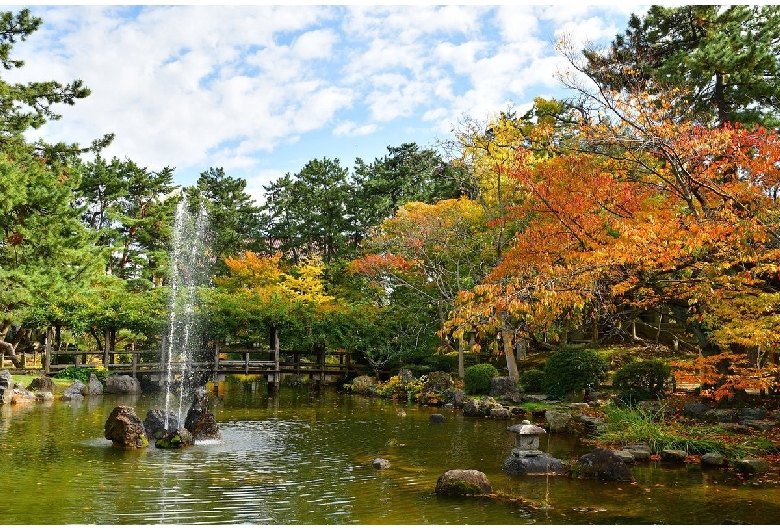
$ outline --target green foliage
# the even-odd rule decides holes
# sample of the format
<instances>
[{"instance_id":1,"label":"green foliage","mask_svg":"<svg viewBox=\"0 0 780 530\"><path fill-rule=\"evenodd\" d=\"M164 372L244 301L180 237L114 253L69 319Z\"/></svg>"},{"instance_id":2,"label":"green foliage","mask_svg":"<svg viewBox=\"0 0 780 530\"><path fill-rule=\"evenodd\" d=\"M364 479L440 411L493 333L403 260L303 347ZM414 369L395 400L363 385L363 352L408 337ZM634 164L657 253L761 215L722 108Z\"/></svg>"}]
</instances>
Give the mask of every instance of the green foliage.
<instances>
[{"instance_id":1,"label":"green foliage","mask_svg":"<svg viewBox=\"0 0 780 530\"><path fill-rule=\"evenodd\" d=\"M351 221L347 215L346 206L351 192L348 181L348 170L342 167L338 159L321 158L309 161L294 177L288 174L268 186L264 186L266 201L263 206L262 225L266 227L266 237L278 242L278 249L282 251L296 263L302 259L313 256L321 256L326 265L354 249L354 241L349 240L352 233Z\"/></svg>"},{"instance_id":2,"label":"green foliage","mask_svg":"<svg viewBox=\"0 0 780 530\"><path fill-rule=\"evenodd\" d=\"M544 371L539 369L528 369L519 374L519 383L524 392L541 392L543 387Z\"/></svg>"},{"instance_id":3,"label":"green foliage","mask_svg":"<svg viewBox=\"0 0 780 530\"><path fill-rule=\"evenodd\" d=\"M778 119L778 104L775 98L780 78L780 65L778 44L780 36L779 6L711 5L659 6L654 4L642 18L632 14L625 34L617 35L606 55L590 49L583 52L588 61L587 72L600 86L619 90L659 92L673 87L686 89L691 95L676 109L680 113L691 113L691 117L705 123L716 121L721 125L728 122L774 126Z\"/></svg>"},{"instance_id":4,"label":"green foliage","mask_svg":"<svg viewBox=\"0 0 780 530\"><path fill-rule=\"evenodd\" d=\"M465 392L470 395L485 394L490 390L491 382L492 378L499 376L498 370L491 364L485 363L481 363L466 368L464 374L464 380Z\"/></svg>"},{"instance_id":5,"label":"green foliage","mask_svg":"<svg viewBox=\"0 0 780 530\"><path fill-rule=\"evenodd\" d=\"M670 381L671 369L667 363L660 359L651 359L633 362L617 370L613 377L613 387L619 392L620 398L629 403L633 403L637 401L658 398L666 391Z\"/></svg>"},{"instance_id":6,"label":"green foliage","mask_svg":"<svg viewBox=\"0 0 780 530\"><path fill-rule=\"evenodd\" d=\"M191 198L191 204L205 202L208 215L211 234L210 248L216 260L214 264L216 274L225 274L227 269L224 263L224 258L238 255L247 250L256 252L262 250L262 227L260 219L261 209L246 191L246 180L238 178L234 178L225 174L223 168L212 168L200 174L196 186L187 188L187 193Z\"/></svg>"},{"instance_id":7,"label":"green foliage","mask_svg":"<svg viewBox=\"0 0 780 530\"><path fill-rule=\"evenodd\" d=\"M605 406L606 429L597 436L598 443L612 445L623 445L631 443L646 443L656 453L664 449L684 450L690 454L705 454L709 452L717 452L728 458L743 458L776 452L777 448L764 437L742 436L738 438L718 425L686 425L678 424L668 417L663 407L656 411L638 407L621 407L612 404Z\"/></svg>"},{"instance_id":8,"label":"green foliage","mask_svg":"<svg viewBox=\"0 0 780 530\"><path fill-rule=\"evenodd\" d=\"M543 382L543 390L549 397L562 398L571 392L595 388L606 379L608 364L594 351L587 349L572 349L570 350L561 350L551 355L545 364Z\"/></svg>"},{"instance_id":9,"label":"green foliage","mask_svg":"<svg viewBox=\"0 0 780 530\"><path fill-rule=\"evenodd\" d=\"M57 373L57 379L63 379L78 380L85 384L89 381L90 376L93 372L100 382L105 385L109 372L105 367L99 366L69 366Z\"/></svg>"}]
</instances>

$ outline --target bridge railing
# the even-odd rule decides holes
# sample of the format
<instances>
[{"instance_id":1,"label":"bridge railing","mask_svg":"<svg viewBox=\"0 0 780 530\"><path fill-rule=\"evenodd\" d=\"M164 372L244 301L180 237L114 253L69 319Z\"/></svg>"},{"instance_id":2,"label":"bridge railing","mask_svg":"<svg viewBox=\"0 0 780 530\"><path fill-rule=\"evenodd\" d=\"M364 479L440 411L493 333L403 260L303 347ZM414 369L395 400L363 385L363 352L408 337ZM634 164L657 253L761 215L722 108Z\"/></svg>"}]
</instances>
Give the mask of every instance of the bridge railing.
<instances>
[{"instance_id":1,"label":"bridge railing","mask_svg":"<svg viewBox=\"0 0 780 530\"><path fill-rule=\"evenodd\" d=\"M189 363L190 368L200 371L208 371L220 373L267 373L272 372L306 374L319 372L323 374L346 373L350 368L349 356L344 352L320 352L289 350L278 350L278 359L275 355L276 351L268 349L220 349L213 351L201 351L195 356L200 360ZM68 351L52 351L44 369L49 374L54 374L71 366L81 366L92 367L103 366L111 372L131 374L135 376L139 373L160 373L168 370L169 363L164 363L162 350L82 351L66 350ZM183 363L175 361L169 364L171 371L175 373L182 369ZM338 358L337 362L328 362L328 358Z\"/></svg>"}]
</instances>

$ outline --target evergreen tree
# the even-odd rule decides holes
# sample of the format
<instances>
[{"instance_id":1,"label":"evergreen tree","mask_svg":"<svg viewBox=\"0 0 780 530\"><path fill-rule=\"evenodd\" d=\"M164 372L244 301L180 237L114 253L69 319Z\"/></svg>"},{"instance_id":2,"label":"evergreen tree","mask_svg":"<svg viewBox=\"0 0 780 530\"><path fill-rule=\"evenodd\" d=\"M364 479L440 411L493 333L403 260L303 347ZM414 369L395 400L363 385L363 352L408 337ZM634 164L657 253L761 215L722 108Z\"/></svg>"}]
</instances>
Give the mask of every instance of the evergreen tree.
<instances>
[{"instance_id":1,"label":"evergreen tree","mask_svg":"<svg viewBox=\"0 0 780 530\"><path fill-rule=\"evenodd\" d=\"M720 125L737 122L747 125L760 124L773 127L778 124L780 77L780 6L772 5L754 6L745 5L727 6L695 5L665 7L656 5L651 7L643 18L632 14L625 33L617 36L605 54L591 49L583 51L587 61L585 71L600 87L660 93L671 88L685 88L690 94L684 101L685 108L677 109L680 114L707 124L716 122Z\"/></svg>"},{"instance_id":2,"label":"evergreen tree","mask_svg":"<svg viewBox=\"0 0 780 530\"><path fill-rule=\"evenodd\" d=\"M12 84L0 79L0 348L16 362L15 346L24 334L25 318L33 308L55 303L86 284L100 263L91 234L81 222L82 211L77 207L75 191L79 185L80 173L75 167L74 157L85 150L76 145L50 145L42 141L30 143L23 138L25 133L59 117L51 108L57 104L72 104L90 94L80 80L67 84L52 81ZM6 70L22 67L24 62L10 58L13 44L24 40L40 27L41 19L30 16L29 10L25 9L16 14L5 12L0 15L0 60ZM111 140L108 136L93 144L93 149L105 145ZM15 328L13 336L8 335Z\"/></svg>"}]
</instances>

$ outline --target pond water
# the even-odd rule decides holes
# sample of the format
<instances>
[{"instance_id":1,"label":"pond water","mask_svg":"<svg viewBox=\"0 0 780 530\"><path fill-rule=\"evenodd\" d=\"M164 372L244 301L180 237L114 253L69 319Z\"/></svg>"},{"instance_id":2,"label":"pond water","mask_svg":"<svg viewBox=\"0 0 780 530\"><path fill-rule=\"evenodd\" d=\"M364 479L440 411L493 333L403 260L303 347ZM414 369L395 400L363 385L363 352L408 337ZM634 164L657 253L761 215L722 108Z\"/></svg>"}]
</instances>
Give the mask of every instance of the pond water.
<instances>
[{"instance_id":1,"label":"pond water","mask_svg":"<svg viewBox=\"0 0 780 530\"><path fill-rule=\"evenodd\" d=\"M509 477L500 468L514 445L514 435L506 431L507 421L463 417L458 410L434 409L327 391L283 387L277 397L267 397L265 385L247 381L228 384L221 398L212 394L212 407L224 439L176 451L151 448L132 451L114 449L103 436L104 423L115 405L132 405L142 420L150 408L161 408L158 396L121 397L115 396L92 397L83 401L0 407L0 476L5 477L0 512L4 524L510 524L717 524L729 519L755 524L780 523L780 493L777 473L745 480L725 471L704 471L697 465L639 464L632 468L637 484L604 483L557 477ZM439 499L433 491L438 477L447 469L481 469L497 491L524 499L524 503L491 499ZM591 448L570 437L551 435L542 439L540 448L564 459L583 454ZM378 457L391 461L390 469L374 470L371 462ZM429 417L434 412L446 415L444 424L430 424Z\"/></svg>"}]
</instances>

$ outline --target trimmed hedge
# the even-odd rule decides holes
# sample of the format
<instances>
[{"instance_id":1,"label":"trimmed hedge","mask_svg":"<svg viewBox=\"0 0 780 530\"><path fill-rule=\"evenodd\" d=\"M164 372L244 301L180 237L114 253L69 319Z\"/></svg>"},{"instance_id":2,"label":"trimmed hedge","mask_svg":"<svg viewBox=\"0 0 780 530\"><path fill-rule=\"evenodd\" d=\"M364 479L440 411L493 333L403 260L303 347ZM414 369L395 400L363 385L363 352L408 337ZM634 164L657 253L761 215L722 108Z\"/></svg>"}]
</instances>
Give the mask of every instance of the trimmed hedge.
<instances>
[{"instance_id":1,"label":"trimmed hedge","mask_svg":"<svg viewBox=\"0 0 780 530\"><path fill-rule=\"evenodd\" d=\"M572 349L570 350L560 350L549 357L545 365L542 389L548 396L559 399L574 391L587 390L595 388L606 379L608 367L607 363L594 350L584 349Z\"/></svg>"},{"instance_id":2,"label":"trimmed hedge","mask_svg":"<svg viewBox=\"0 0 780 530\"><path fill-rule=\"evenodd\" d=\"M499 374L498 370L493 365L486 363L472 365L464 370L464 380L465 392L470 395L485 394L489 392L491 385L491 381L493 377L497 377Z\"/></svg>"},{"instance_id":3,"label":"trimmed hedge","mask_svg":"<svg viewBox=\"0 0 780 530\"><path fill-rule=\"evenodd\" d=\"M657 398L667 391L671 376L671 368L666 362L660 359L652 359L629 363L615 372L612 385L617 391L621 399L630 403Z\"/></svg>"}]
</instances>

